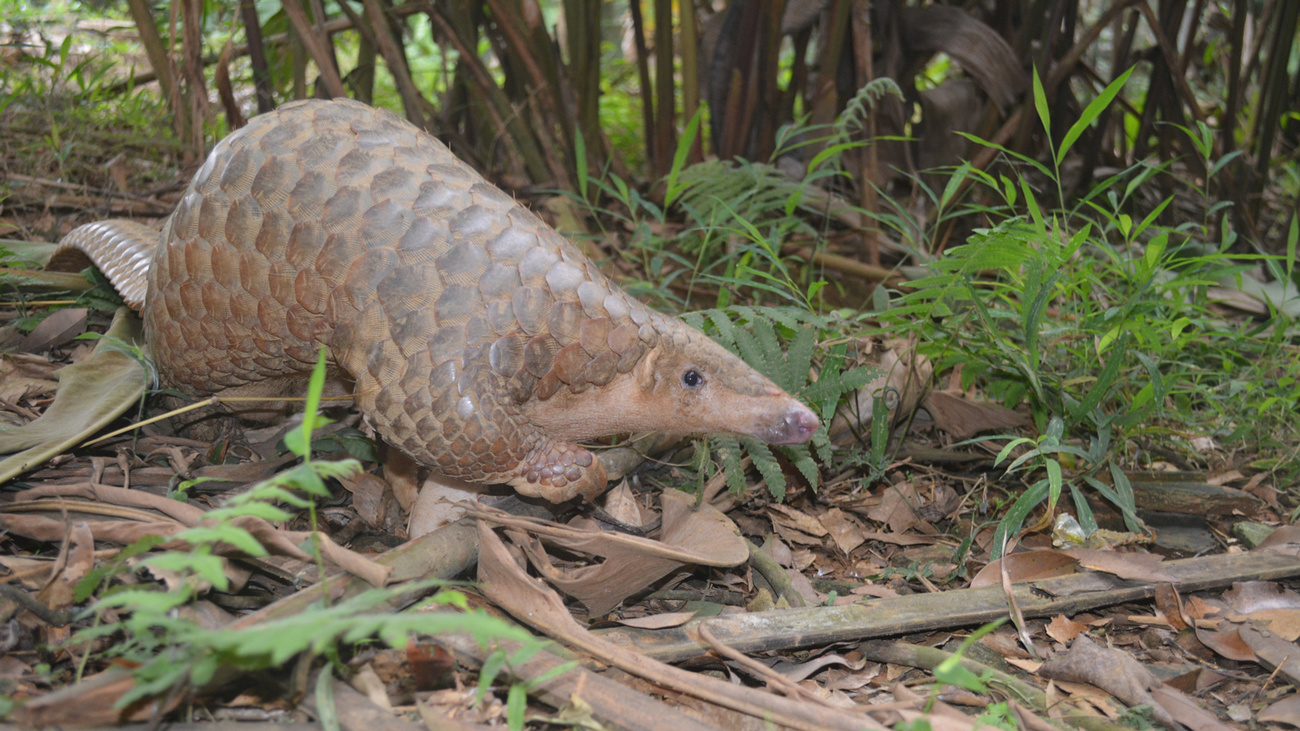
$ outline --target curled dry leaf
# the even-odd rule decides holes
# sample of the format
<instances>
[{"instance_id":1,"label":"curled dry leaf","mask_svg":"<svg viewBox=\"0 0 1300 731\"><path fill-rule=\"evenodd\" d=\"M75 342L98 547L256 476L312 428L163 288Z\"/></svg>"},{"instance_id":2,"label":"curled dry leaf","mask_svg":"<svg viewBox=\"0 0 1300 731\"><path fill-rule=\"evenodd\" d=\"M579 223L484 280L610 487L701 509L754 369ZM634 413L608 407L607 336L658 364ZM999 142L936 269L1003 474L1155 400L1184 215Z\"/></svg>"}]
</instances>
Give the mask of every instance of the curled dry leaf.
<instances>
[{"instance_id":1,"label":"curled dry leaf","mask_svg":"<svg viewBox=\"0 0 1300 731\"><path fill-rule=\"evenodd\" d=\"M541 539L524 541L522 547L539 571L560 590L582 602L593 614L600 615L610 611L630 595L647 587L683 565L734 566L744 562L749 552L735 525L724 515L706 504L695 509L693 496L675 490L664 490L663 495L663 529L660 541L592 529L584 529L483 511L474 514L493 523L525 531ZM555 564L545 550L543 542L604 560L600 563L564 569Z\"/></svg>"},{"instance_id":2,"label":"curled dry leaf","mask_svg":"<svg viewBox=\"0 0 1300 731\"><path fill-rule=\"evenodd\" d=\"M929 412L937 428L945 432L955 441L963 441L985 431L1004 431L1022 426L1028 422L1027 416L992 402L969 400L959 392L945 390L929 392L921 404Z\"/></svg>"},{"instance_id":3,"label":"curled dry leaf","mask_svg":"<svg viewBox=\"0 0 1300 731\"><path fill-rule=\"evenodd\" d=\"M37 595L37 599L51 609L58 610L67 608L75 604L74 595L76 585L94 566L94 539L89 527L85 521L79 521L73 525L68 533L49 579Z\"/></svg>"},{"instance_id":4,"label":"curled dry leaf","mask_svg":"<svg viewBox=\"0 0 1300 731\"><path fill-rule=\"evenodd\" d=\"M1079 548L1065 549L1063 552L1077 560L1080 566L1091 570L1109 573L1124 579L1154 582L1172 582L1176 580L1158 566L1164 561L1159 554L1146 553L1107 551Z\"/></svg>"},{"instance_id":5,"label":"curled dry leaf","mask_svg":"<svg viewBox=\"0 0 1300 731\"><path fill-rule=\"evenodd\" d=\"M53 312L38 324L17 346L18 351L30 353L41 353L65 344L86 331L88 308L65 308Z\"/></svg>"},{"instance_id":6,"label":"curled dry leaf","mask_svg":"<svg viewBox=\"0 0 1300 731\"><path fill-rule=\"evenodd\" d=\"M1065 553L1053 550L1033 550L1010 554L988 564L979 571L971 580L971 588L998 585L1003 567L1012 582L1038 580L1076 573L1078 563L1076 559Z\"/></svg>"},{"instance_id":7,"label":"curled dry leaf","mask_svg":"<svg viewBox=\"0 0 1300 731\"><path fill-rule=\"evenodd\" d=\"M1038 672L1040 676L1053 680L1088 683L1108 692L1130 706L1150 705L1155 721L1172 728L1173 720L1151 695L1150 689L1159 684L1159 680L1127 653L1100 646L1084 634L1074 640L1068 652L1053 657L1044 662Z\"/></svg>"},{"instance_id":8,"label":"curled dry leaf","mask_svg":"<svg viewBox=\"0 0 1300 731\"><path fill-rule=\"evenodd\" d=\"M107 338L100 341L90 356L81 362L58 371L59 389L54 401L39 418L17 429L0 429L0 454L11 455L0 461L0 484L41 464L93 435L140 401L148 382L148 374L142 363L119 349ZM136 343L140 332L139 320L123 307L115 317L107 335L119 342Z\"/></svg>"}]
</instances>

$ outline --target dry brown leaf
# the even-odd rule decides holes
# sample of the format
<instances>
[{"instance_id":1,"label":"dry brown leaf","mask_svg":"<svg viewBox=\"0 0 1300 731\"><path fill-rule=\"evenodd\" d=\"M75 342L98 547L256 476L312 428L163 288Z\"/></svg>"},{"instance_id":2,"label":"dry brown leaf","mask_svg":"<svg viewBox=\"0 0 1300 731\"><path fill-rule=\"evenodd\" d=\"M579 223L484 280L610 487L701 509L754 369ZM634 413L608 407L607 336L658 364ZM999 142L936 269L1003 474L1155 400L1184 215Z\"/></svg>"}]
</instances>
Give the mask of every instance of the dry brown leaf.
<instances>
[{"instance_id":1,"label":"dry brown leaf","mask_svg":"<svg viewBox=\"0 0 1300 731\"><path fill-rule=\"evenodd\" d=\"M1201 643L1223 657L1240 662L1257 662L1258 660L1253 650L1243 641L1238 632L1240 625L1223 622L1218 630L1197 630L1196 634Z\"/></svg>"},{"instance_id":2,"label":"dry brown leaf","mask_svg":"<svg viewBox=\"0 0 1300 731\"><path fill-rule=\"evenodd\" d=\"M68 485L46 485L29 489L15 496L15 502L28 502L50 497L78 497L120 506L153 510L189 527L198 525L206 512L200 508L175 499L138 490L133 490L95 483L79 483Z\"/></svg>"},{"instance_id":3,"label":"dry brown leaf","mask_svg":"<svg viewBox=\"0 0 1300 731\"><path fill-rule=\"evenodd\" d=\"M542 632L629 673L661 686L779 724L806 729L857 731L864 728L884 731L884 727L867 717L776 696L668 665L595 636L576 622L554 591L527 576L513 560L505 545L484 520L478 522L480 542L478 573L479 583L485 595L504 610Z\"/></svg>"},{"instance_id":4,"label":"dry brown leaf","mask_svg":"<svg viewBox=\"0 0 1300 731\"><path fill-rule=\"evenodd\" d=\"M1272 610L1262 610L1246 615L1229 614L1226 619L1236 622L1245 621L1257 622L1274 634L1289 642L1294 642L1300 638L1300 609L1274 609Z\"/></svg>"},{"instance_id":5,"label":"dry brown leaf","mask_svg":"<svg viewBox=\"0 0 1300 731\"><path fill-rule=\"evenodd\" d=\"M880 504L867 512L871 519L888 525L893 533L901 534L921 522L915 511L923 504L912 482L903 482L886 487L882 493Z\"/></svg>"},{"instance_id":6,"label":"dry brown leaf","mask_svg":"<svg viewBox=\"0 0 1300 731\"><path fill-rule=\"evenodd\" d=\"M1279 527L1275 530L1253 550L1281 553L1285 555L1300 555L1300 525L1288 525Z\"/></svg>"},{"instance_id":7,"label":"dry brown leaf","mask_svg":"<svg viewBox=\"0 0 1300 731\"><path fill-rule=\"evenodd\" d=\"M986 565L972 578L970 586L974 588L999 584L1003 566L1013 582L1037 580L1076 573L1078 562L1071 556L1057 550L1033 550L1010 554Z\"/></svg>"},{"instance_id":8,"label":"dry brown leaf","mask_svg":"<svg viewBox=\"0 0 1300 731\"><path fill-rule=\"evenodd\" d=\"M854 521L838 508L833 508L826 511L820 518L821 524L825 526L836 545L846 556L866 540L861 529Z\"/></svg>"},{"instance_id":9,"label":"dry brown leaf","mask_svg":"<svg viewBox=\"0 0 1300 731\"><path fill-rule=\"evenodd\" d=\"M1155 606L1174 630L1181 631L1186 629L1190 626L1190 622L1183 613L1181 598L1173 584L1158 584L1154 591Z\"/></svg>"},{"instance_id":10,"label":"dry brown leaf","mask_svg":"<svg viewBox=\"0 0 1300 731\"><path fill-rule=\"evenodd\" d=\"M0 401L12 404L16 404L28 398L50 394L55 392L57 388L57 381L49 379L35 378L10 372L0 368ZM0 367L5 364L4 360L0 358Z\"/></svg>"},{"instance_id":11,"label":"dry brown leaf","mask_svg":"<svg viewBox=\"0 0 1300 731\"><path fill-rule=\"evenodd\" d=\"M774 525L788 527L808 535L820 538L827 536L829 532L819 519L784 504L772 504L767 506L768 513Z\"/></svg>"},{"instance_id":12,"label":"dry brown leaf","mask_svg":"<svg viewBox=\"0 0 1300 731\"><path fill-rule=\"evenodd\" d=\"M1263 665L1270 670L1275 670L1293 685L1300 685L1300 655L1295 644L1284 639L1266 630L1260 629L1252 625L1239 625L1238 634L1244 644L1248 646Z\"/></svg>"},{"instance_id":13,"label":"dry brown leaf","mask_svg":"<svg viewBox=\"0 0 1300 731\"><path fill-rule=\"evenodd\" d=\"M522 546L540 573L559 589L582 602L594 615L604 615L630 595L647 587L683 565L736 566L748 559L748 549L731 520L707 504L695 508L693 497L674 489L662 492L663 527L660 541L592 529L583 529L524 519L486 511L475 514L492 522L542 536L544 541L575 552L603 558L603 562L571 568L562 568L554 563L540 540L522 540Z\"/></svg>"},{"instance_id":14,"label":"dry brown leaf","mask_svg":"<svg viewBox=\"0 0 1300 731\"><path fill-rule=\"evenodd\" d=\"M1222 594L1222 598L1236 614L1247 615L1266 610L1289 609L1300 609L1300 594L1275 582L1267 581L1250 581L1246 582L1235 582L1232 588Z\"/></svg>"},{"instance_id":15,"label":"dry brown leaf","mask_svg":"<svg viewBox=\"0 0 1300 731\"><path fill-rule=\"evenodd\" d=\"M619 624L642 629L661 629L680 626L697 616L695 612L666 612L664 613L632 618L620 618L616 620Z\"/></svg>"},{"instance_id":16,"label":"dry brown leaf","mask_svg":"<svg viewBox=\"0 0 1300 731\"><path fill-rule=\"evenodd\" d=\"M142 700L122 709L114 708L116 701L136 685L131 670L121 666L113 666L104 672L85 678L81 682L31 700L13 712L11 719L21 726L32 727L74 726L78 727L108 725L126 722L141 722L171 710L184 699L183 694L170 694L167 708L159 709L157 696Z\"/></svg>"},{"instance_id":17,"label":"dry brown leaf","mask_svg":"<svg viewBox=\"0 0 1300 731\"><path fill-rule=\"evenodd\" d=\"M930 392L921 404L931 415L936 427L945 432L956 441L966 440L980 432L996 430L1003 431L1021 426L1028 422L1027 416L992 402L969 400L960 393L945 390Z\"/></svg>"},{"instance_id":18,"label":"dry brown leaf","mask_svg":"<svg viewBox=\"0 0 1300 731\"><path fill-rule=\"evenodd\" d=\"M1285 699L1271 705L1259 712L1257 720L1263 722L1285 723L1300 729L1300 695L1293 695Z\"/></svg>"},{"instance_id":19,"label":"dry brown leaf","mask_svg":"<svg viewBox=\"0 0 1300 731\"><path fill-rule=\"evenodd\" d=\"M607 514L623 524L630 526L646 526L652 523L657 516L649 511L645 510L629 486L626 479L607 492L603 497L604 509Z\"/></svg>"},{"instance_id":20,"label":"dry brown leaf","mask_svg":"<svg viewBox=\"0 0 1300 731\"><path fill-rule=\"evenodd\" d=\"M1087 635L1080 635L1066 653L1054 656L1043 663L1038 672L1040 676L1054 680L1089 683L1114 695L1129 706L1148 705L1152 707L1152 716L1157 722L1173 728L1173 719L1149 691L1161 682L1128 654L1112 648L1105 648L1092 641Z\"/></svg>"},{"instance_id":21,"label":"dry brown leaf","mask_svg":"<svg viewBox=\"0 0 1300 731\"><path fill-rule=\"evenodd\" d=\"M53 571L49 579L36 596L39 601L51 609L64 609L76 603L74 597L76 585L94 568L94 538L86 521L79 521L72 525L62 546Z\"/></svg>"},{"instance_id":22,"label":"dry brown leaf","mask_svg":"<svg viewBox=\"0 0 1300 731\"><path fill-rule=\"evenodd\" d=\"M420 467L415 461L397 449L385 448L383 454L383 469L385 479L391 487L403 510L410 512L420 489L421 482L418 478Z\"/></svg>"},{"instance_id":23,"label":"dry brown leaf","mask_svg":"<svg viewBox=\"0 0 1300 731\"><path fill-rule=\"evenodd\" d=\"M1088 629L1086 625L1072 620L1062 615L1056 615L1046 627L1047 634L1053 639L1067 646Z\"/></svg>"},{"instance_id":24,"label":"dry brown leaf","mask_svg":"<svg viewBox=\"0 0 1300 731\"><path fill-rule=\"evenodd\" d=\"M1195 701L1182 692L1168 685L1162 684L1152 689L1152 695L1166 712L1179 723L1195 731L1232 731L1232 727L1221 722L1211 713L1197 705Z\"/></svg>"},{"instance_id":25,"label":"dry brown leaf","mask_svg":"<svg viewBox=\"0 0 1300 731\"><path fill-rule=\"evenodd\" d=\"M1164 560L1159 554L1107 551L1080 548L1064 549L1062 552L1077 559L1080 566L1088 569L1112 574L1125 579L1155 582L1173 582L1174 578L1158 567Z\"/></svg>"},{"instance_id":26,"label":"dry brown leaf","mask_svg":"<svg viewBox=\"0 0 1300 731\"><path fill-rule=\"evenodd\" d=\"M39 323L18 345L16 350L29 353L41 353L60 346L70 341L86 331L88 308L65 308L52 313Z\"/></svg>"},{"instance_id":27,"label":"dry brown leaf","mask_svg":"<svg viewBox=\"0 0 1300 731\"><path fill-rule=\"evenodd\" d=\"M148 374L143 364L129 355L105 344L111 342L107 338L101 341L90 358L58 370L59 390L54 401L39 418L16 429L0 429L0 454L11 455L0 461L0 484L40 464L88 438L139 402L148 381ZM140 321L122 307L107 334L118 341L135 342L139 339Z\"/></svg>"}]
</instances>

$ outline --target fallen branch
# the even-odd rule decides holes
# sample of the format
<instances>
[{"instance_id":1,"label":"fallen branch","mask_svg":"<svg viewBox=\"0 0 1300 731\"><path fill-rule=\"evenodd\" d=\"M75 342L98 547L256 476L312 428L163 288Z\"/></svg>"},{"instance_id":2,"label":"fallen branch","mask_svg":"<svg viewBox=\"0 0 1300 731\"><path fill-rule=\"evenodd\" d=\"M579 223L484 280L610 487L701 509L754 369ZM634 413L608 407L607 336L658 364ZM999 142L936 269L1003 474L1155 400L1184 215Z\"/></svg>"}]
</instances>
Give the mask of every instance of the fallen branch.
<instances>
[{"instance_id":1,"label":"fallen branch","mask_svg":"<svg viewBox=\"0 0 1300 731\"><path fill-rule=\"evenodd\" d=\"M978 625L1006 616L1008 599L1000 586L984 587L868 600L848 605L730 615L692 621L675 628L652 630L623 627L595 631L603 640L632 648L666 663L682 661L707 654L710 646L698 639L698 626L706 620L713 635L721 642L746 654L809 647L935 630L947 630ZM1096 608L1153 598L1158 582L1135 582L1100 573L1084 573L1014 585L1015 600L1026 617L1069 615ZM1166 561L1159 567L1174 579L1173 584L1181 593L1229 586L1235 582L1273 580L1300 575L1300 562L1294 557L1265 551Z\"/></svg>"}]
</instances>

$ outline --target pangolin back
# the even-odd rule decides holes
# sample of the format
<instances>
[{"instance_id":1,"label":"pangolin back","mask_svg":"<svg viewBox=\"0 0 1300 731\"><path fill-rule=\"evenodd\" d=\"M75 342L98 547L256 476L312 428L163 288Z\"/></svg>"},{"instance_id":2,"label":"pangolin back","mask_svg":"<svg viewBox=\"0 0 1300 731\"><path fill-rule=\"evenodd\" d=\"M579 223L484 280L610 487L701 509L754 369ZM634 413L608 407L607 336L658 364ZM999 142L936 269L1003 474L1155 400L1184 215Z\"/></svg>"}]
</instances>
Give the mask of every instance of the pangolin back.
<instances>
[{"instance_id":1,"label":"pangolin back","mask_svg":"<svg viewBox=\"0 0 1300 731\"><path fill-rule=\"evenodd\" d=\"M393 115L350 100L293 102L256 118L217 144L157 237L144 309L146 340L165 382L196 394L271 393L260 385L286 379L298 384L324 344L338 367L353 380L356 404L381 434L419 461L452 476L478 482L509 482L524 492L558 500L603 487L604 477L586 450L549 435L524 414L529 405L564 391L577 395L631 372L652 348L708 348L705 358L727 358L729 388L756 397L788 396L703 335L642 305L613 284L574 246L454 156L444 145ZM817 420L800 405L801 413L784 415L781 428L803 436ZM114 222L91 238L112 238Z\"/></svg>"}]
</instances>

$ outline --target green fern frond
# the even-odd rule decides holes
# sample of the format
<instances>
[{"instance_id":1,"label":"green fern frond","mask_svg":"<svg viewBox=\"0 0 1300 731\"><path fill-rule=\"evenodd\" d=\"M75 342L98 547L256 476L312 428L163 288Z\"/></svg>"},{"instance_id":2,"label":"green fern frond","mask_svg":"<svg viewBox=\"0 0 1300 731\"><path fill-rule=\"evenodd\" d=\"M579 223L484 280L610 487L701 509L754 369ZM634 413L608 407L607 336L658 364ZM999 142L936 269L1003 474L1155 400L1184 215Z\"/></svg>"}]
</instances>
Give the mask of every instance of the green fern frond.
<instances>
[{"instance_id":1,"label":"green fern frond","mask_svg":"<svg viewBox=\"0 0 1300 731\"><path fill-rule=\"evenodd\" d=\"M715 435L710 438L715 452L719 455L726 476L728 487L731 491L738 494L743 491L746 485L744 467L741 446L735 437L728 435Z\"/></svg>"},{"instance_id":2,"label":"green fern frond","mask_svg":"<svg viewBox=\"0 0 1300 731\"><path fill-rule=\"evenodd\" d=\"M741 436L740 441L744 446L754 465L766 482L770 493L779 501L783 501L786 493L787 482L778 462L769 445L757 439L746 436Z\"/></svg>"},{"instance_id":3,"label":"green fern frond","mask_svg":"<svg viewBox=\"0 0 1300 731\"><path fill-rule=\"evenodd\" d=\"M887 77L880 77L869 82L859 89L847 103L844 110L834 124L834 130L836 134L843 137L849 133L863 128L867 116L886 94L892 94L902 101L903 97L901 90L893 80Z\"/></svg>"}]
</instances>

